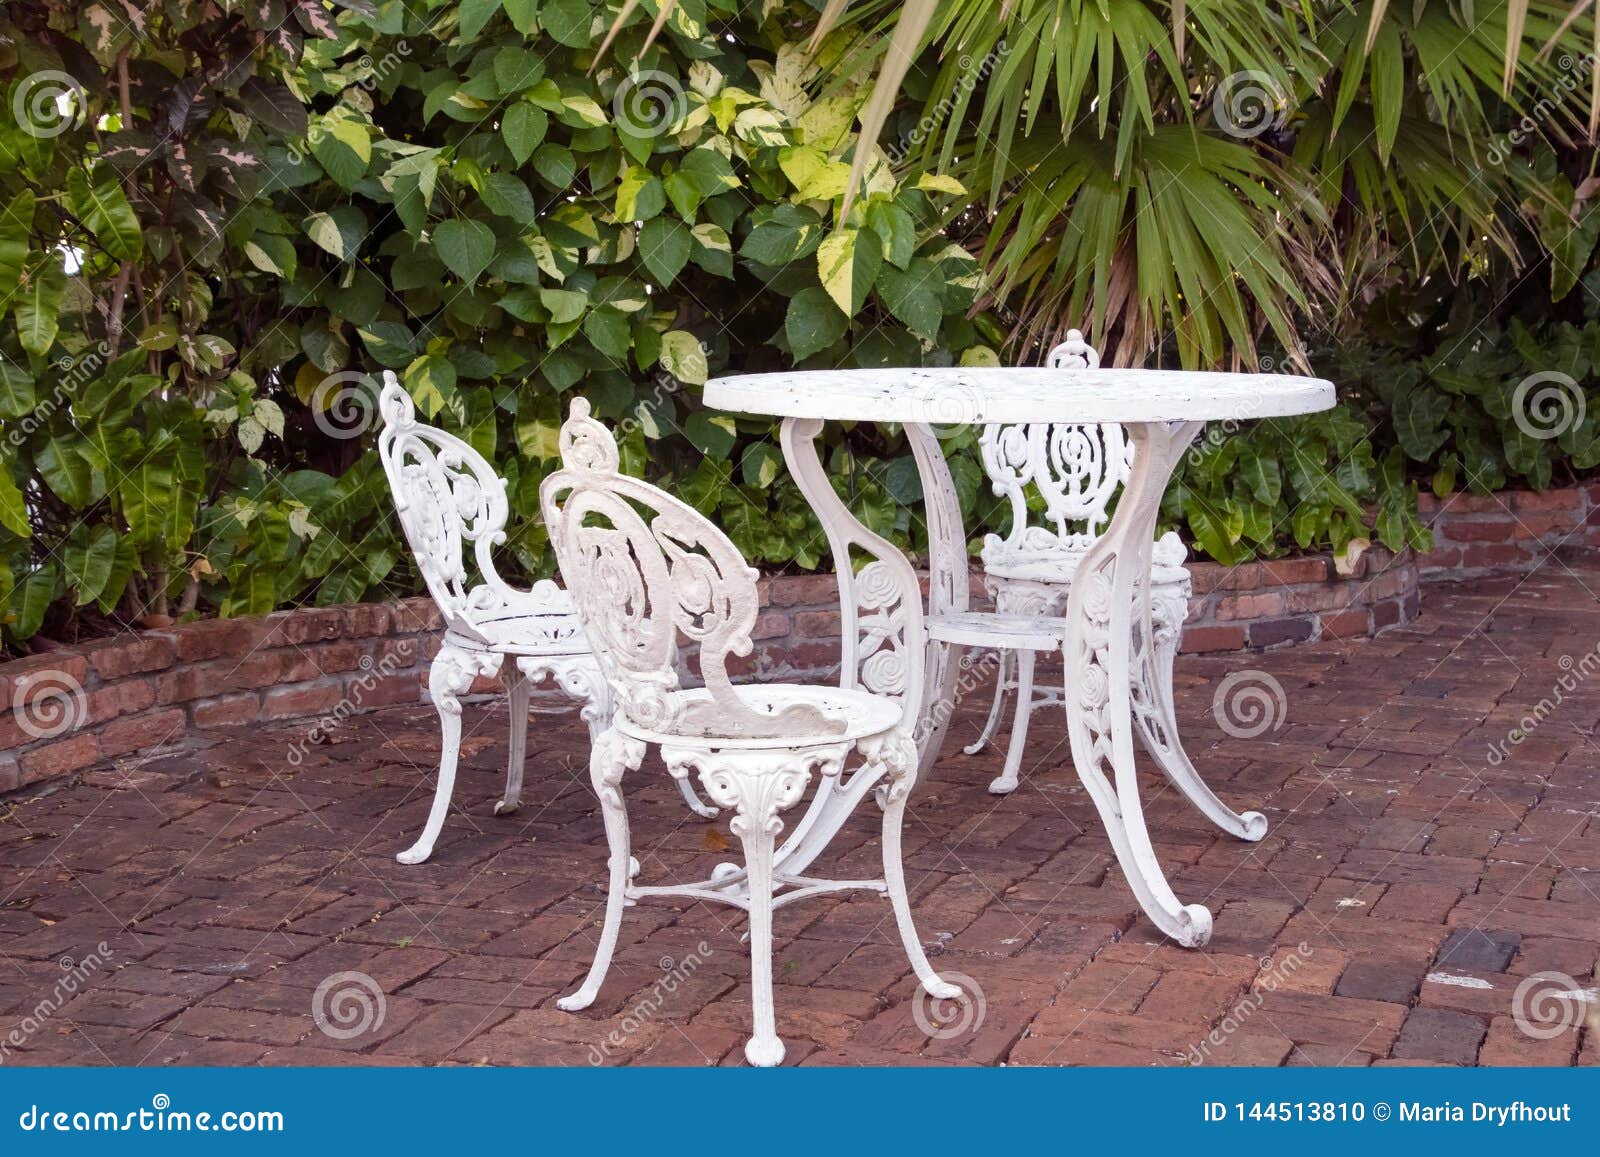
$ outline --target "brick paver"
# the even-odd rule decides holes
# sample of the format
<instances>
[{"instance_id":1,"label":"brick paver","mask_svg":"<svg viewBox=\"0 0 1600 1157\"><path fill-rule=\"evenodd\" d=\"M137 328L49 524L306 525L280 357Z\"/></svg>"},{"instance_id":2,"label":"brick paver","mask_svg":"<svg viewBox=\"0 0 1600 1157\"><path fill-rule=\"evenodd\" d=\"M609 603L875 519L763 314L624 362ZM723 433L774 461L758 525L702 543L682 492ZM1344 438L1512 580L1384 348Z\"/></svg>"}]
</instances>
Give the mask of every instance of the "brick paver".
<instances>
[{"instance_id":1,"label":"brick paver","mask_svg":"<svg viewBox=\"0 0 1600 1157\"><path fill-rule=\"evenodd\" d=\"M775 960L779 1027L794 1064L1594 1064L1594 977L1600 932L1600 654L1600 568L1554 562L1529 576L1426 588L1421 621L1372 641L1327 642L1261 654L1180 658L1179 711L1190 752L1225 799L1264 811L1272 828L1256 846L1223 837L1165 785L1146 779L1149 825L1177 894L1217 913L1213 943L1197 952L1167 944L1137 909L1069 759L1061 719L1037 714L1021 789L1005 799L985 793L1001 755L962 756L988 700L983 690L963 702L942 762L914 796L904 849L920 931L937 966L979 995L942 1008L920 999L881 897L822 896L779 911ZM303 723L193 729L175 753L98 768L53 793L0 801L0 1060L14 1064L738 1064L750 1007L742 915L710 904L645 901L628 910L616 965L594 1008L574 1016L554 1007L584 972L599 927L604 836L585 776L586 733L570 711L535 719L523 811L493 818L505 746L503 708L470 706L457 805L430 865L404 868L392 859L420 827L431 793L438 738L430 708L398 707L355 718L310 742ZM702 876L737 846L725 823L690 816L655 763L627 791L643 883ZM1283 687L1283 725L1249 741L1223 733L1211 697L1224 675L1253 667ZM852 877L876 870L876 811L869 805L846 826L824 866ZM1517 991L1568 1026L1531 1035L1518 1022Z\"/></svg>"}]
</instances>

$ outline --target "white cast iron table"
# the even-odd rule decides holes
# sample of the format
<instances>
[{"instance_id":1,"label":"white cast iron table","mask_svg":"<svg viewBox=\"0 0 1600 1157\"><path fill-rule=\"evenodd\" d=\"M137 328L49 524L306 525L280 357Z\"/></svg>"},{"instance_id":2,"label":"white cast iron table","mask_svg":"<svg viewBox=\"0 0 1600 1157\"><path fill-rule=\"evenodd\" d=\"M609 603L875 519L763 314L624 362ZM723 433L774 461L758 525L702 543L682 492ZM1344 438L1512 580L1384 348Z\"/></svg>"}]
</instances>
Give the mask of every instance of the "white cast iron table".
<instances>
[{"instance_id":1,"label":"white cast iron table","mask_svg":"<svg viewBox=\"0 0 1600 1157\"><path fill-rule=\"evenodd\" d=\"M1030 422L1080 424L1121 423L1135 448L1132 472L1110 524L1076 571L1066 610L1067 720L1074 766L1097 807L1126 877L1152 922L1184 946L1201 946L1211 938L1212 915L1203 905L1179 903L1156 860L1142 812L1134 761L1134 713L1151 700L1149 572L1155 525L1164 488L1184 452L1207 421L1233 422L1318 412L1334 405L1335 387L1325 380L1284 375L1118 369L981 368L790 371L712 379L705 388L705 404L725 411L782 417L781 440L788 467L822 523L836 562L843 611L841 685L872 689L874 661L885 653L881 618L856 612L863 604L851 553L878 554L888 545L861 524L835 494L819 459L815 440L825 420L903 423L919 471L929 537L929 617L961 613L969 606L967 535L935 426ZM935 760L951 715L958 667L946 648L930 645L918 733L924 769ZM800 872L840 827L857 801L820 788L809 812L779 855Z\"/></svg>"}]
</instances>

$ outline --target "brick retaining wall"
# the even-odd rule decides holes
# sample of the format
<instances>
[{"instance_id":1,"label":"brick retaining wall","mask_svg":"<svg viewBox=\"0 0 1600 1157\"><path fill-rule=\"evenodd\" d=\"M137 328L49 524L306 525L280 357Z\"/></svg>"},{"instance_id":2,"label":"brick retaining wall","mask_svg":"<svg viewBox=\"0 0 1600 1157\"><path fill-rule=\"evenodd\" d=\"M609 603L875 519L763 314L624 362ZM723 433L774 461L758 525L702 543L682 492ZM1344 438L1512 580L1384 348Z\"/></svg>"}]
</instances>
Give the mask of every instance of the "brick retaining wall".
<instances>
[{"instance_id":1,"label":"brick retaining wall","mask_svg":"<svg viewBox=\"0 0 1600 1157\"><path fill-rule=\"evenodd\" d=\"M409 599L393 603L299 609L256 618L202 621L65 647L0 665L0 701L13 709L0 717L0 794L76 773L99 762L169 745L194 729L297 717L315 719L421 700L441 621L430 599ZM1562 542L1600 546L1600 486L1589 484L1563 491L1456 497L1442 504L1424 495L1423 512L1435 530L1437 547L1425 557L1369 549L1350 576L1337 575L1329 558L1312 557L1226 567L1206 562L1191 564L1195 592L1184 634L1184 651L1212 652L1255 649L1305 641L1364 637L1417 617L1420 580L1523 568ZM764 579L753 653L739 664L737 674L765 680L825 678L837 671L839 618L835 582L830 574ZM973 594L981 596L981 579L974 573ZM493 691L492 680L474 690Z\"/></svg>"}]
</instances>

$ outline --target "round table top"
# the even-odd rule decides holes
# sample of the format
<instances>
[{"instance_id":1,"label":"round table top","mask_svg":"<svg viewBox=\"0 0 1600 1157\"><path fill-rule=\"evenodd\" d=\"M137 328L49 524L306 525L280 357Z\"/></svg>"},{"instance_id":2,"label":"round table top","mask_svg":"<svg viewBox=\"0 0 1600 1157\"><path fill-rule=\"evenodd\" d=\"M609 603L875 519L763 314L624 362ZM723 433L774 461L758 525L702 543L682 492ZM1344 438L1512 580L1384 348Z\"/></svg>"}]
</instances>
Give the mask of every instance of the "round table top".
<instances>
[{"instance_id":1,"label":"round table top","mask_svg":"<svg viewBox=\"0 0 1600 1157\"><path fill-rule=\"evenodd\" d=\"M1288 375L1134 369L1059 369L1028 367L950 367L938 368L815 370L738 375L714 378L705 385L704 404L725 411L811 419L968 424L1031 422L1083 423L1245 420L1311 413L1334 406L1335 386L1326 380Z\"/></svg>"}]
</instances>

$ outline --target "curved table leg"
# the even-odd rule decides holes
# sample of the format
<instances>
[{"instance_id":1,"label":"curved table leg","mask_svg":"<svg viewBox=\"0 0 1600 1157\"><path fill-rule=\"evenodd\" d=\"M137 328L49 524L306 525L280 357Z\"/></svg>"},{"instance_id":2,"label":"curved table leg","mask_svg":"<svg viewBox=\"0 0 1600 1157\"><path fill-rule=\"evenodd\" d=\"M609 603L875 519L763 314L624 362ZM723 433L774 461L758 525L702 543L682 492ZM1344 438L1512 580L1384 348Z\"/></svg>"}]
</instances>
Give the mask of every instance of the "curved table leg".
<instances>
[{"instance_id":1,"label":"curved table leg","mask_svg":"<svg viewBox=\"0 0 1600 1157\"><path fill-rule=\"evenodd\" d=\"M1187 608L1187 582L1180 584L1156 584L1152 593L1152 611L1149 644L1140 647L1131 693L1135 722L1142 744L1169 780L1204 815L1223 830L1245 841L1260 841L1267 831L1267 819L1258 811L1238 813L1221 800L1201 776L1182 745L1177 724L1173 691L1173 665Z\"/></svg>"},{"instance_id":2,"label":"curved table leg","mask_svg":"<svg viewBox=\"0 0 1600 1157\"><path fill-rule=\"evenodd\" d=\"M818 419L787 418L781 425L780 441L788 469L822 524L835 565L840 593L841 631L840 685L899 697L908 712L918 712L916 734L921 737L928 719L925 674L929 651L921 606L904 604L887 590L916 589L915 571L902 551L864 526L838 497L819 458L815 441L824 424ZM775 868L789 874L803 873L827 845L869 789L881 778L881 773L863 767L842 788L833 777L823 778L802 820L775 853ZM882 567L898 571L898 583L884 583ZM854 565L856 556L871 560L858 571ZM944 458L934 445L940 466ZM954 681L954 664L947 677Z\"/></svg>"},{"instance_id":3,"label":"curved table leg","mask_svg":"<svg viewBox=\"0 0 1600 1157\"><path fill-rule=\"evenodd\" d=\"M1179 903L1159 865L1144 821L1134 760L1131 691L1136 641L1150 639L1150 568L1155 524L1164 488L1177 462L1200 428L1200 422L1131 424L1127 427L1135 447L1132 471L1110 526L1080 564L1069 593L1064 653L1067 721L1075 768L1099 811L1125 876L1146 913L1161 930L1188 948L1206 944L1212 932L1212 914L1202 905Z\"/></svg>"},{"instance_id":4,"label":"curved table leg","mask_svg":"<svg viewBox=\"0 0 1600 1157\"><path fill-rule=\"evenodd\" d=\"M928 537L929 575L928 616L967 610L970 602L966 532L962 520L959 500L940 440L926 423L908 423L903 427L919 472ZM930 648L918 741L920 756L919 777L926 778L937 758L954 711L962 647Z\"/></svg>"}]
</instances>

